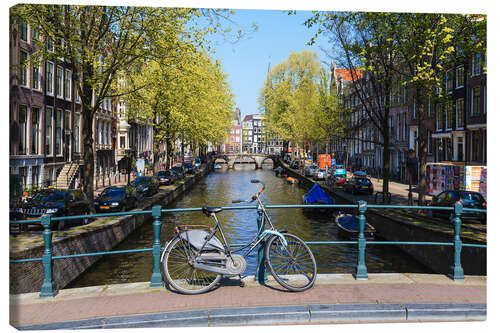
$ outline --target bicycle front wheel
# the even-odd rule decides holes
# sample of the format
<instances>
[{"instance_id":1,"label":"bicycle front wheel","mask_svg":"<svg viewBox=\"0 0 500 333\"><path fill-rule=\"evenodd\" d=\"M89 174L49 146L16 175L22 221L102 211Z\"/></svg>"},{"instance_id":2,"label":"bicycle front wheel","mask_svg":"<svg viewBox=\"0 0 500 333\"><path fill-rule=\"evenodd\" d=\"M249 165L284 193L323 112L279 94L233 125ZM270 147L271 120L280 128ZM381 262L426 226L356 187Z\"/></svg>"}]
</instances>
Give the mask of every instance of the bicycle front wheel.
<instances>
[{"instance_id":1,"label":"bicycle front wheel","mask_svg":"<svg viewBox=\"0 0 500 333\"><path fill-rule=\"evenodd\" d=\"M289 290L294 291L303 291L311 288L315 281L317 274L317 265L313 254L309 247L299 237L287 233L282 234L286 240L287 246L285 247L282 240L279 236L274 236L267 241L265 251L265 257L267 266L271 274L280 285Z\"/></svg>"},{"instance_id":2,"label":"bicycle front wheel","mask_svg":"<svg viewBox=\"0 0 500 333\"><path fill-rule=\"evenodd\" d=\"M207 291L213 288L218 283L221 278L220 274L215 273L195 268L189 263L189 259L187 252L191 251L187 242L179 237L175 237L168 245L162 262L165 276L170 286L179 292L186 294L199 294Z\"/></svg>"}]
</instances>

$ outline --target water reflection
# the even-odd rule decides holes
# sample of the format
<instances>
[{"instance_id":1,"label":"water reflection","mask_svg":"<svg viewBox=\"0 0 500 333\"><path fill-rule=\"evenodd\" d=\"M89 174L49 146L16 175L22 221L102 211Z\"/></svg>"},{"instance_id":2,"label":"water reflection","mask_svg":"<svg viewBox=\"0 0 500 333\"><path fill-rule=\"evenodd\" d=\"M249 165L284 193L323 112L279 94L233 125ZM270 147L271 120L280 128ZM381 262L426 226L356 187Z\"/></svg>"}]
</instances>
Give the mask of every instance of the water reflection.
<instances>
[{"instance_id":1,"label":"water reflection","mask_svg":"<svg viewBox=\"0 0 500 333\"><path fill-rule=\"evenodd\" d=\"M257 178L266 183L266 189L262 196L263 202L269 204L300 204L306 190L298 185L288 184L285 179L274 176L271 165L264 165L263 169L255 170L252 164L236 164L234 170L229 170L225 167L212 173L199 183L188 193L177 200L166 208L213 206L231 206L234 199L248 199L259 189L259 185L250 183L250 179ZM86 273L71 284L69 288L106 284L147 281L151 278L153 262L151 252L133 254L113 255L105 256ZM330 214L316 215L304 215L301 209L272 209L270 215L276 228L289 231L307 241L339 240L338 230ZM366 264L369 273L392 272L430 272L429 270L393 246L369 246L366 252ZM317 260L319 273L355 273L357 259L357 245L312 245L311 248ZM252 239L257 231L257 210L234 210L219 212L218 217L223 227L227 239L230 244L246 243ZM214 225L214 220L199 212L173 213L162 216L162 223L161 239L163 244L174 236L173 227L177 224L205 224ZM119 250L152 247L154 234L151 223L146 223L115 248ZM256 266L256 250L247 259L248 264L245 275L254 274Z\"/></svg>"}]
</instances>

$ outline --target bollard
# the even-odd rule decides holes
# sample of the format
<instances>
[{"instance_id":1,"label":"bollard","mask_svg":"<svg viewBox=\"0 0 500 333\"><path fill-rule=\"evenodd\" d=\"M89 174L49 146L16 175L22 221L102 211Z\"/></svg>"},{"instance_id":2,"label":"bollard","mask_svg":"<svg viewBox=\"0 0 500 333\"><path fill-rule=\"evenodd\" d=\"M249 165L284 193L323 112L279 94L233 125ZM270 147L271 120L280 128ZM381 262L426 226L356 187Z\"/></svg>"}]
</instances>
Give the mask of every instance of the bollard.
<instances>
[{"instance_id":1,"label":"bollard","mask_svg":"<svg viewBox=\"0 0 500 333\"><path fill-rule=\"evenodd\" d=\"M364 280L368 279L367 270L365 263L365 258L366 240L364 236L364 232L366 219L364 215L367 209L367 205L366 201L360 200L362 201L358 201L358 208L359 214L358 218L359 222L358 248L358 259L356 277L355 275L356 280Z\"/></svg>"},{"instance_id":2,"label":"bollard","mask_svg":"<svg viewBox=\"0 0 500 333\"><path fill-rule=\"evenodd\" d=\"M460 238L460 234L461 222L460 216L463 211L463 207L461 203L455 203L454 208L454 216L453 220L454 226L454 264L452 268L453 270L452 277L454 281L464 281L465 279L463 269L461 265L461 256L462 242Z\"/></svg>"},{"instance_id":3,"label":"bollard","mask_svg":"<svg viewBox=\"0 0 500 333\"><path fill-rule=\"evenodd\" d=\"M259 245L257 257L257 264L255 276L255 280L259 282L260 284L264 284L267 279L266 276L266 270L264 256L265 246L265 242L261 242ZM266 222L263 219L263 212L261 207L259 206L257 209L258 216L257 217L257 222L258 230L261 231L262 223ZM262 234L260 231L258 237L260 238Z\"/></svg>"},{"instance_id":4,"label":"bollard","mask_svg":"<svg viewBox=\"0 0 500 333\"><path fill-rule=\"evenodd\" d=\"M45 248L44 253L42 257L42 261L44 272L44 280L41 288L40 297L41 298L55 297L58 293L56 284L53 280L52 273L52 252L51 245L52 241L51 220L51 215L44 215L41 219L41 223L44 229L43 234L44 244Z\"/></svg>"},{"instance_id":5,"label":"bollard","mask_svg":"<svg viewBox=\"0 0 500 333\"><path fill-rule=\"evenodd\" d=\"M162 277L160 268L161 252L160 233L162 224L160 219L161 213L161 205L155 205L152 209L152 215L154 220L153 225L154 232L153 255L154 264L153 269L153 273L151 279L150 288L155 288L162 287L163 285Z\"/></svg>"}]
</instances>

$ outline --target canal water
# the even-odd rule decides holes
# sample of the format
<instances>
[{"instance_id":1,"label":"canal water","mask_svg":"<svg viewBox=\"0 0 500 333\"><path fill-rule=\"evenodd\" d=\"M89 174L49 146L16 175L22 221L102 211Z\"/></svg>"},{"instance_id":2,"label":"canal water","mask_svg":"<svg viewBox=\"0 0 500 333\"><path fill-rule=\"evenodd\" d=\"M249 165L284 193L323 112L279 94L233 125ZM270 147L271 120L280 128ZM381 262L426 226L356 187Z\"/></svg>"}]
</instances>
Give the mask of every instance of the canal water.
<instances>
[{"instance_id":1,"label":"canal water","mask_svg":"<svg viewBox=\"0 0 500 333\"><path fill-rule=\"evenodd\" d=\"M263 169L255 170L254 164L236 164L234 170L222 169L216 170L203 179L187 193L165 208L174 208L212 206L232 206L231 201L237 199L249 199L260 188L260 184L252 184L249 180L257 178L266 184L266 189L261 197L265 204L301 204L305 189L296 184L288 184L284 178L276 177L272 171L272 166L264 164ZM153 258L151 252L144 253L105 255L85 273L70 284L67 288L73 288L99 285L149 281L153 270ZM305 215L301 209L271 209L270 213L274 226L280 230L287 230L306 241L325 241L344 240L339 233L331 215ZM366 262L368 273L398 272L403 273L433 273L428 269L394 246L382 245L367 245ZM355 273L357 261L357 245L310 245L318 264L318 273ZM225 211L217 214L229 244L245 244L253 238L257 231L257 211L254 209ZM165 214L162 218L161 240L163 244L174 236L173 226L177 224L201 224L214 225L214 220L199 212ZM113 250L119 250L145 248L151 248L154 237L151 221L145 223ZM256 267L256 250L247 257L247 268L244 275L254 275Z\"/></svg>"}]
</instances>

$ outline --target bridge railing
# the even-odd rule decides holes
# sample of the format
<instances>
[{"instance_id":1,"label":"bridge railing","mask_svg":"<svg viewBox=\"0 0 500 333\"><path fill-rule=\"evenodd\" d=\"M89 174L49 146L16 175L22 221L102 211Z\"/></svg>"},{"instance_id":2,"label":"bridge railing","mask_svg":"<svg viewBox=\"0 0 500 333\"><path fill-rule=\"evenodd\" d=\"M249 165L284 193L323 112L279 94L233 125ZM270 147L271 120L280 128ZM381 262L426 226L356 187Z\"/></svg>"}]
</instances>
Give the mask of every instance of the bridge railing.
<instances>
[{"instance_id":1,"label":"bridge railing","mask_svg":"<svg viewBox=\"0 0 500 333\"><path fill-rule=\"evenodd\" d=\"M182 212L200 212L203 208L185 208L163 209L158 204L150 210L58 217L53 217L49 214L38 219L9 221L10 224L41 224L43 231L44 252L42 257L21 259L11 259L9 263L22 263L36 261L41 261L43 265L44 279L40 294L40 298L53 297L58 293L57 286L53 278L53 260L128 253L147 252L152 252L154 262L150 285L151 288L158 288L163 286L163 281L161 273L161 254L162 248L160 240L160 234L162 223L160 219L163 214ZM306 205L301 204L293 205L265 205L266 209L324 208L341 209L345 208L358 209L359 231L357 240L349 241L306 241L306 244L311 245L357 244L358 250L357 264L355 275L356 280L368 280L368 274L365 262L365 251L367 245L411 245L434 246L452 246L454 250L453 266L450 276L454 281L463 281L465 277L461 263L461 252L463 247L469 247L486 248L487 245L462 243L460 236L461 230L461 216L463 212L475 212L486 213L486 209L476 209L464 208L459 202L452 207L412 206L386 205L370 205L363 201L358 201L358 204ZM153 221L154 238L151 248L95 252L53 256L52 239L53 233L51 229L53 222L81 219L120 216L145 215L151 214ZM448 242L400 241L367 241L364 234L366 219L365 214L369 208L374 209L444 210L451 212L454 229L453 239ZM258 249L258 261L255 276L256 280L263 284L265 283L265 268L263 261L264 243ZM262 222L262 210L257 206L246 206L234 206L222 207L223 210L242 210L257 209L257 224ZM231 244L232 247L240 246L243 244Z\"/></svg>"}]
</instances>

